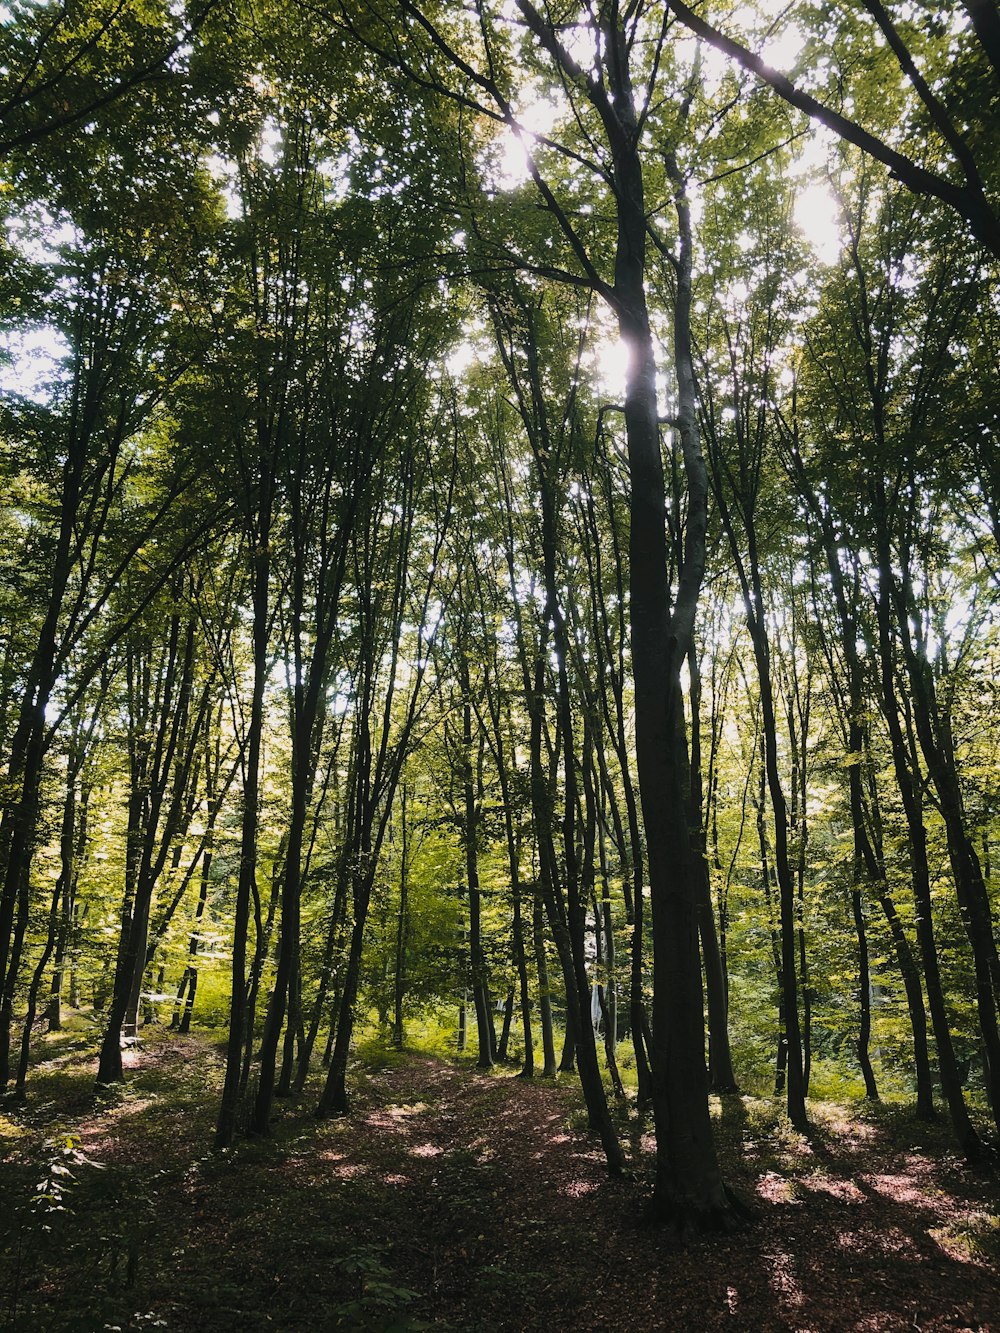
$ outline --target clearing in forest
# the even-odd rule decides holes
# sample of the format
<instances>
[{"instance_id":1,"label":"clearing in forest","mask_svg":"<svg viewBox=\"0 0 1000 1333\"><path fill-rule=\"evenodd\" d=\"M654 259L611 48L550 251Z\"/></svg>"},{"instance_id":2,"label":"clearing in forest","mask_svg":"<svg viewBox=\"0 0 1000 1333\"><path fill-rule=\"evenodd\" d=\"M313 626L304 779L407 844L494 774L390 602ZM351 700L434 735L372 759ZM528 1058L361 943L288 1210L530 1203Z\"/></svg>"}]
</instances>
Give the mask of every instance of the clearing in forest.
<instances>
[{"instance_id":1,"label":"clearing in forest","mask_svg":"<svg viewBox=\"0 0 1000 1333\"><path fill-rule=\"evenodd\" d=\"M817 1130L810 1140L789 1131L771 1102L731 1096L717 1108L719 1139L728 1178L756 1210L756 1224L744 1233L677 1246L641 1219L651 1175L651 1137L622 1127L634 1169L626 1179L610 1179L586 1128L575 1083L530 1083L426 1055L371 1052L356 1072L352 1115L324 1123L313 1119L314 1094L282 1105L272 1139L242 1141L230 1153L210 1153L219 1077L219 1055L201 1039L161 1036L133 1053L128 1087L95 1101L91 1093L93 1050L70 1047L40 1070L33 1100L4 1117L2 1326L21 1333L117 1329L218 1330L576 1330L983 1330L1000 1329L996 1183L966 1171L939 1134L890 1109L812 1105Z\"/></svg>"}]
</instances>

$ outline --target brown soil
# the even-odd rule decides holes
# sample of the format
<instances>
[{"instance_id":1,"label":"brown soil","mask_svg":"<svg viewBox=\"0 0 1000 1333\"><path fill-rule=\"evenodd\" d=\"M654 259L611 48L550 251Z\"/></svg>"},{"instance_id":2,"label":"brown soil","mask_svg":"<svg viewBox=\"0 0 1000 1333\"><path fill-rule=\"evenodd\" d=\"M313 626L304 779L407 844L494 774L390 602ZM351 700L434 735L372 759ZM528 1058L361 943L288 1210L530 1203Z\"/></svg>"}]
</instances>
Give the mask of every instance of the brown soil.
<instances>
[{"instance_id":1,"label":"brown soil","mask_svg":"<svg viewBox=\"0 0 1000 1333\"><path fill-rule=\"evenodd\" d=\"M209 1152L218 1058L202 1041L159 1039L135 1058L128 1093L96 1108L72 1082L21 1114L6 1170L15 1221L4 1268L6 1327L25 1333L75 1329L260 1330L640 1330L1000 1330L995 1184L964 1169L933 1130L919 1147L913 1122L900 1116L814 1107L817 1129L810 1141L786 1131L769 1103L727 1098L718 1125L728 1180L757 1215L747 1231L681 1245L642 1220L651 1166L649 1133L631 1135L633 1175L612 1180L584 1129L576 1087L477 1074L468 1067L416 1054L361 1075L354 1111L342 1121L316 1122L309 1113L316 1098L281 1106L273 1140L243 1143L222 1157ZM82 1151L107 1169L74 1159L65 1212L48 1217L49 1232L27 1203L56 1123L79 1138Z\"/></svg>"}]
</instances>

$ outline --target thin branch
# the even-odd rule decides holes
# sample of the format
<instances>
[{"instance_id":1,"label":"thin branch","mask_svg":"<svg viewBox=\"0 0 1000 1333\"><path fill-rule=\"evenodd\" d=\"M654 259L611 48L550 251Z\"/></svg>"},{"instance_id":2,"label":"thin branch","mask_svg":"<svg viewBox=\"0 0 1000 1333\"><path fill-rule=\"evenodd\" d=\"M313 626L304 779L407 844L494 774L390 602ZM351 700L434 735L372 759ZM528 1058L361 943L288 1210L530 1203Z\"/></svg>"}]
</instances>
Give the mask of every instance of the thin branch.
<instances>
[{"instance_id":1,"label":"thin branch","mask_svg":"<svg viewBox=\"0 0 1000 1333\"><path fill-rule=\"evenodd\" d=\"M754 157L699 181L698 185L703 186L715 183L740 172L748 169L806 135L809 130L800 130L779 143L761 152Z\"/></svg>"}]
</instances>

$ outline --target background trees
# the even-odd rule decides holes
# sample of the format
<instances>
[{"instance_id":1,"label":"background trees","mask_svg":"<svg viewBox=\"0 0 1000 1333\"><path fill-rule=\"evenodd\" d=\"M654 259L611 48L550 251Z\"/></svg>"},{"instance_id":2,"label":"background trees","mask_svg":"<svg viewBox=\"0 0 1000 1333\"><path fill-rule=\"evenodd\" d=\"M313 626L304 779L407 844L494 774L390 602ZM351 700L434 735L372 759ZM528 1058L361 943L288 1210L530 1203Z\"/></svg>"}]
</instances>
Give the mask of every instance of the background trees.
<instances>
[{"instance_id":1,"label":"background trees","mask_svg":"<svg viewBox=\"0 0 1000 1333\"><path fill-rule=\"evenodd\" d=\"M216 1142L269 1129L274 1097L300 1093L317 1058L328 1066L319 1115L347 1110L351 1040L371 1024L401 1046L432 1024L474 1023L478 1064L514 1057L527 1077L576 1067L610 1167L624 1164L608 1097L652 1099L659 1150L656 1209L681 1226L735 1224L711 1145L706 1049L717 1089L783 1087L792 1123L804 1128L809 1088L912 1094L929 1115L938 1084L964 1152L978 1154L982 1119L1000 1103L994 884L997 529L995 275L989 235L992 179L967 90L987 78L990 30L953 14L906 65L889 15L871 11L886 43L856 84L871 136L900 153L930 117L966 180L935 190L835 142L821 143L832 218L804 235L795 195L809 172L804 127L687 36L684 7L541 11L525 1L512 10L208 5L120 59L126 15L76 29L56 7L15 8L4 32L19 54L9 73L9 269L2 292L11 371L0 426L4 477L0 660L2 1068L29 1095L31 1039L47 994L101 1024L100 1081L123 1077L122 1048L176 996L175 1022L228 1021L227 1069ZM853 22L832 34L797 15L805 59L828 40L845 60L861 39ZM899 65L906 76L880 113L872 79ZM41 90L88 69L60 114ZM31 380L30 347L47 346L47 374ZM931 82L948 51L959 60L953 78ZM913 166L948 180L945 160Z\"/></svg>"}]
</instances>

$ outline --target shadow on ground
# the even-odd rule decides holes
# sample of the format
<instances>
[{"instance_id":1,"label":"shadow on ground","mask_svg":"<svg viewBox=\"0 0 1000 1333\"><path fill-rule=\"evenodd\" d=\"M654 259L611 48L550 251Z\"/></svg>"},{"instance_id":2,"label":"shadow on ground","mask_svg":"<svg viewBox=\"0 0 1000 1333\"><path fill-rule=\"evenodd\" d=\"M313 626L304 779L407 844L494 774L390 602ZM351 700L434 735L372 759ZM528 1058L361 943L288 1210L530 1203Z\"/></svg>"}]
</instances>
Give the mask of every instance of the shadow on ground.
<instances>
[{"instance_id":1,"label":"shadow on ground","mask_svg":"<svg viewBox=\"0 0 1000 1333\"><path fill-rule=\"evenodd\" d=\"M579 1128L577 1088L475 1074L469 1067L415 1055L358 1072L354 1111L347 1119L319 1122L311 1116L315 1093L279 1107L274 1135L217 1156L209 1151L219 1076L218 1054L204 1039L162 1036L134 1054L128 1088L93 1099L84 1047L65 1043L38 1074L28 1105L3 1112L6 1246L0 1269L0 1327L27 1333L114 1329L307 1330L605 1330L989 1330L1000 1311L1000 1289L995 1270L998 1224L991 1183L967 1173L933 1132L922 1142L896 1116L817 1106L811 1139L789 1132L770 1101L729 1096L721 1101L718 1124L728 1180L755 1208L758 1222L746 1232L678 1247L640 1220L652 1167L649 1130L632 1135L634 1174L623 1181L607 1177L595 1146Z\"/></svg>"}]
</instances>

